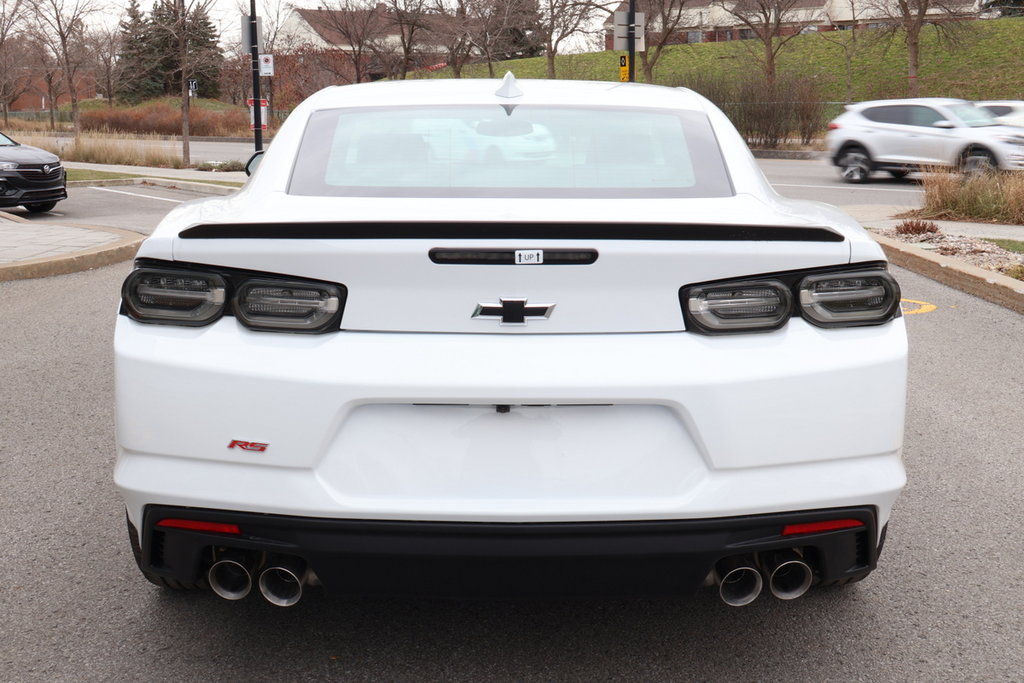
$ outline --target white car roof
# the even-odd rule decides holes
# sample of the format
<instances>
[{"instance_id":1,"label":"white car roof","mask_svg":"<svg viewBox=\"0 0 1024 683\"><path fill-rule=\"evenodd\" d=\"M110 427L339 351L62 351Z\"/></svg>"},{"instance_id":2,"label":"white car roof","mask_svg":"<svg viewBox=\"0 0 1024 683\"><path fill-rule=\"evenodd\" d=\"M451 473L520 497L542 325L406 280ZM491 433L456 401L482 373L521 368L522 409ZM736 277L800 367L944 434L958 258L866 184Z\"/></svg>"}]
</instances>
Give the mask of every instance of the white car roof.
<instances>
[{"instance_id":1,"label":"white car roof","mask_svg":"<svg viewBox=\"0 0 1024 683\"><path fill-rule=\"evenodd\" d=\"M581 81L512 79L514 86L522 95L502 97L495 94L510 80L507 75L505 81L490 79L474 79L382 81L353 85L328 87L311 96L304 105L316 110L360 106L471 104L491 104L495 103L600 106L622 106L649 107L663 107L699 111L705 110L699 99L690 90L632 83L616 83L600 81Z\"/></svg>"}]
</instances>

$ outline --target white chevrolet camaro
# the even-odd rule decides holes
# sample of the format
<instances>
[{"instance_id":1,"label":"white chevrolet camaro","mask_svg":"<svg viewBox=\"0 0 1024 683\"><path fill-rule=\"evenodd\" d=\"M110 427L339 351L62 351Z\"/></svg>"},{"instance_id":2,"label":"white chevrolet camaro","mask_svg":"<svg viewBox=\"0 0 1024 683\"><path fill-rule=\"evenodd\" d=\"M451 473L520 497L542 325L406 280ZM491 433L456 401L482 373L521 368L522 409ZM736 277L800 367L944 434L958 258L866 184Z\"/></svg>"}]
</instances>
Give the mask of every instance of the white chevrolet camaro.
<instances>
[{"instance_id":1,"label":"white chevrolet camaro","mask_svg":"<svg viewBox=\"0 0 1024 683\"><path fill-rule=\"evenodd\" d=\"M852 218L825 204L782 199L770 188L738 133L717 107L690 90L603 82L522 81L498 80L409 81L326 88L305 101L288 118L246 186L233 196L188 202L173 210L144 244L123 287L115 338L118 459L114 478L126 504L130 540L141 571L152 582L174 589L209 588L228 600L259 592L274 605L294 605L308 584L343 593L518 594L680 593L714 585L727 605L747 605L763 591L791 600L812 586L858 581L875 568L892 507L906 480L901 458L908 349L897 287L879 247ZM472 158L447 151L470 128L493 153ZM523 140L539 132L548 141L537 159L521 153Z\"/></svg>"}]
</instances>

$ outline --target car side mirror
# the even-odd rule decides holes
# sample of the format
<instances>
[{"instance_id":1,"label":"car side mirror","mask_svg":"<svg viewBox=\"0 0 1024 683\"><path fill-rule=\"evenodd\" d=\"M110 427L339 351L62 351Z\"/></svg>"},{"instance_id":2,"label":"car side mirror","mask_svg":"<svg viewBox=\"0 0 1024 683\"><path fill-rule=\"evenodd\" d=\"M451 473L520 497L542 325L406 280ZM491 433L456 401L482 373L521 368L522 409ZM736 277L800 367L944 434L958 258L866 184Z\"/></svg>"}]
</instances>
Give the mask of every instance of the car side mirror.
<instances>
[{"instance_id":1,"label":"car side mirror","mask_svg":"<svg viewBox=\"0 0 1024 683\"><path fill-rule=\"evenodd\" d=\"M264 150L260 150L255 152L246 163L244 169L245 173L249 176L253 174L259 165L264 155Z\"/></svg>"},{"instance_id":2,"label":"car side mirror","mask_svg":"<svg viewBox=\"0 0 1024 683\"><path fill-rule=\"evenodd\" d=\"M956 127L954 123L950 121L946 120L938 120L932 124L933 127L943 129L952 129Z\"/></svg>"}]
</instances>

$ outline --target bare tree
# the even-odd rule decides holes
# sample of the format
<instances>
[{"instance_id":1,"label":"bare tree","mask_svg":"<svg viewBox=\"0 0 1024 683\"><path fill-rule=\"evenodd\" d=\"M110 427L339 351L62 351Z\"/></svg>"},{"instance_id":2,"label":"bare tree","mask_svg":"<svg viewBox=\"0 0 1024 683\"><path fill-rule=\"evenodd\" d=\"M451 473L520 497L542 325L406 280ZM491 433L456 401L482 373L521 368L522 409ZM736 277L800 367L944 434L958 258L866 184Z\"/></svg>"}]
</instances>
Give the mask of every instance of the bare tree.
<instances>
[{"instance_id":1,"label":"bare tree","mask_svg":"<svg viewBox=\"0 0 1024 683\"><path fill-rule=\"evenodd\" d=\"M112 108L114 95L118 88L122 72L121 62L118 57L122 48L122 36L119 26L121 18L115 22L93 28L86 33L85 42L88 52L91 56L95 75L107 100L108 106Z\"/></svg>"},{"instance_id":2,"label":"bare tree","mask_svg":"<svg viewBox=\"0 0 1024 683\"><path fill-rule=\"evenodd\" d=\"M759 59L766 80L769 85L774 84L777 76L777 57L789 42L800 33L801 29L821 21L819 14L820 3L809 3L805 0L713 0L712 4L722 9L734 18L755 37L760 46L760 51L754 53Z\"/></svg>"},{"instance_id":3,"label":"bare tree","mask_svg":"<svg viewBox=\"0 0 1024 683\"><path fill-rule=\"evenodd\" d=\"M536 28L544 43L548 78L556 79L555 58L564 42L583 32L599 10L599 6L587 0L540 0L538 4L538 20Z\"/></svg>"},{"instance_id":4,"label":"bare tree","mask_svg":"<svg viewBox=\"0 0 1024 683\"><path fill-rule=\"evenodd\" d=\"M427 19L428 33L445 51L447 62L455 78L461 78L463 67L470 59L474 50L473 41L473 29L474 21L470 7L472 0L435 0L432 10Z\"/></svg>"},{"instance_id":5,"label":"bare tree","mask_svg":"<svg viewBox=\"0 0 1024 683\"><path fill-rule=\"evenodd\" d=\"M54 131L56 127L56 111L58 99L66 92L66 88L63 70L59 62L46 44L33 40L31 44L32 62L44 87L43 98L49 113L49 130Z\"/></svg>"},{"instance_id":6,"label":"bare tree","mask_svg":"<svg viewBox=\"0 0 1024 683\"><path fill-rule=\"evenodd\" d=\"M509 32L521 17L521 0L465 0L467 19L466 25L469 32L469 39L474 49L484 56L490 77L495 78L494 61L503 55Z\"/></svg>"},{"instance_id":7,"label":"bare tree","mask_svg":"<svg viewBox=\"0 0 1024 683\"><path fill-rule=\"evenodd\" d=\"M918 80L921 54L920 49L921 36L926 27L932 26L938 34L940 41L946 44L947 48L954 48L962 41L967 30L967 23L959 20L975 14L972 3L959 0L870 0L869 4L873 17L887 25L885 30L890 37L901 36L907 51L907 72L908 84L907 93L909 97L919 97L920 87Z\"/></svg>"},{"instance_id":8,"label":"bare tree","mask_svg":"<svg viewBox=\"0 0 1024 683\"><path fill-rule=\"evenodd\" d=\"M2 110L4 126L9 126L9 106L27 91L31 84L31 77L26 68L26 40L21 33L22 0L0 0L0 106Z\"/></svg>"},{"instance_id":9,"label":"bare tree","mask_svg":"<svg viewBox=\"0 0 1024 683\"><path fill-rule=\"evenodd\" d=\"M78 96L78 86L79 76L87 59L87 52L84 47L85 22L97 9L96 0L27 0L30 6L35 25L33 31L36 39L50 51L58 62L63 73L64 81L70 99L75 138L76 144L81 134L81 123Z\"/></svg>"},{"instance_id":10,"label":"bare tree","mask_svg":"<svg viewBox=\"0 0 1024 683\"><path fill-rule=\"evenodd\" d=\"M645 82L654 83L653 73L666 45L678 43L677 33L687 17L687 4L690 0L638 0L636 9L645 14L646 36L646 50L640 53Z\"/></svg>"},{"instance_id":11,"label":"bare tree","mask_svg":"<svg viewBox=\"0 0 1024 683\"><path fill-rule=\"evenodd\" d=\"M333 0L322 10L303 10L303 17L323 37L328 46L320 51L321 65L345 82L359 83L369 80L370 61L374 54L374 47L379 45L387 29L387 19L385 9L369 0Z\"/></svg>"},{"instance_id":12,"label":"bare tree","mask_svg":"<svg viewBox=\"0 0 1024 683\"><path fill-rule=\"evenodd\" d=\"M413 66L413 57L427 30L427 16L428 4L427 0L386 0L386 14L389 27L397 32L397 46L390 34L382 41L378 41L379 57L383 59L390 57L393 65L391 73L401 79L405 79L409 69Z\"/></svg>"}]
</instances>

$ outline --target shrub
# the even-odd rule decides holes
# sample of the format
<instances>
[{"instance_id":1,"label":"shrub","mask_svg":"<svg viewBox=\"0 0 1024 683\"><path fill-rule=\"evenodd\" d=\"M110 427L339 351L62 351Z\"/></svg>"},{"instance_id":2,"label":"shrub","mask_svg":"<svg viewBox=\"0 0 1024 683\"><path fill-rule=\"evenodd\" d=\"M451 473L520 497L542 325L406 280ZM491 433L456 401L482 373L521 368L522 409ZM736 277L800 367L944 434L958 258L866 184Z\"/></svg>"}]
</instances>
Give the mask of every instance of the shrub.
<instances>
[{"instance_id":1,"label":"shrub","mask_svg":"<svg viewBox=\"0 0 1024 683\"><path fill-rule=\"evenodd\" d=\"M921 217L991 221L1020 225L1024 223L1024 172L999 172L969 175L964 175L949 171L933 171L925 174L922 182L925 192L924 204L919 213Z\"/></svg>"},{"instance_id":2,"label":"shrub","mask_svg":"<svg viewBox=\"0 0 1024 683\"><path fill-rule=\"evenodd\" d=\"M83 130L105 132L168 135L179 135L181 131L181 113L179 108L165 101L155 101L132 107L105 108L83 111L81 115ZM244 109L239 108L217 111L207 108L191 107L189 119L191 136L242 136L250 134L248 116Z\"/></svg>"},{"instance_id":3,"label":"shrub","mask_svg":"<svg viewBox=\"0 0 1024 683\"><path fill-rule=\"evenodd\" d=\"M918 235L930 233L939 233L939 228L934 222L914 219L906 220L895 226L895 230L898 234L907 235Z\"/></svg>"},{"instance_id":4,"label":"shrub","mask_svg":"<svg viewBox=\"0 0 1024 683\"><path fill-rule=\"evenodd\" d=\"M1004 271L1004 274L1012 278L1020 280L1024 280L1024 265L1015 265L1011 266Z\"/></svg>"}]
</instances>

